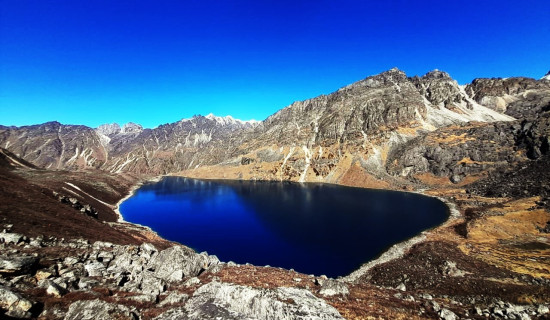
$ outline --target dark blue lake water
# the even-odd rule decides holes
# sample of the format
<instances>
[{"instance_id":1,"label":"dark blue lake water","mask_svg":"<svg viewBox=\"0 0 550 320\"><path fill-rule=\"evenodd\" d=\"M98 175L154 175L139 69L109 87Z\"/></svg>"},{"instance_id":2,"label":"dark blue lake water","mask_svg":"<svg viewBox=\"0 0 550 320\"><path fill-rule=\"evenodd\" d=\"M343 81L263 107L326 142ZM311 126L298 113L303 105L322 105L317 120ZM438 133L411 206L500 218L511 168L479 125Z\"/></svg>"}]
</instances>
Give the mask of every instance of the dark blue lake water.
<instances>
[{"instance_id":1,"label":"dark blue lake water","mask_svg":"<svg viewBox=\"0 0 550 320\"><path fill-rule=\"evenodd\" d=\"M390 246L419 234L423 230L439 225L447 219L448 210L445 204L434 198L408 193L355 188L324 184L306 184L274 182L228 181L207 181L176 177L165 177L159 182L146 184L139 188L133 196L121 204L120 211L126 221L149 226L164 238L184 244L199 252L204 251L216 255L223 261L290 268L303 273L335 277L347 275L381 253Z\"/></svg>"}]
</instances>

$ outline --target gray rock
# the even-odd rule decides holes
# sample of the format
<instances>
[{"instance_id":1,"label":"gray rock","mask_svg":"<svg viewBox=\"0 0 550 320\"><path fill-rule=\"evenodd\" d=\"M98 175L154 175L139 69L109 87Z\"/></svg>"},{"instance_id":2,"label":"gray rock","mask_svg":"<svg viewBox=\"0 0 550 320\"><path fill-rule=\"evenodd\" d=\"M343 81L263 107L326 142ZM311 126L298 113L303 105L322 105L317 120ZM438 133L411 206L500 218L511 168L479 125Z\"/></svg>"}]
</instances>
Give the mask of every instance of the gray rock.
<instances>
[{"instance_id":1,"label":"gray rock","mask_svg":"<svg viewBox=\"0 0 550 320\"><path fill-rule=\"evenodd\" d=\"M140 261L139 256L137 256L133 250L129 250L116 255L114 259L109 263L108 271L112 273L123 272L134 273L138 273L144 270L144 265L142 261Z\"/></svg>"},{"instance_id":2,"label":"gray rock","mask_svg":"<svg viewBox=\"0 0 550 320\"><path fill-rule=\"evenodd\" d=\"M4 242L5 243L10 243L17 244L22 241L23 241L24 237L22 234L14 233L1 232L0 235L0 240Z\"/></svg>"},{"instance_id":3,"label":"gray rock","mask_svg":"<svg viewBox=\"0 0 550 320\"><path fill-rule=\"evenodd\" d=\"M169 305L172 304L183 303L189 299L189 295L183 293L175 292L170 292L170 294L163 299L159 304L161 306Z\"/></svg>"},{"instance_id":4,"label":"gray rock","mask_svg":"<svg viewBox=\"0 0 550 320\"><path fill-rule=\"evenodd\" d=\"M122 305L109 303L98 299L94 300L78 301L71 304L67 313L64 319L67 320L94 320L98 319L107 320L135 320L137 319L135 310Z\"/></svg>"},{"instance_id":5,"label":"gray rock","mask_svg":"<svg viewBox=\"0 0 550 320\"><path fill-rule=\"evenodd\" d=\"M196 285L201 283L200 279L196 277L193 277L185 281L184 285L187 287L195 286Z\"/></svg>"},{"instance_id":6,"label":"gray rock","mask_svg":"<svg viewBox=\"0 0 550 320\"><path fill-rule=\"evenodd\" d=\"M33 256L27 256L23 255L19 256L10 256L0 255L0 273L24 273L30 271L34 265L38 262L38 258Z\"/></svg>"},{"instance_id":7,"label":"gray rock","mask_svg":"<svg viewBox=\"0 0 550 320\"><path fill-rule=\"evenodd\" d=\"M402 291L406 291L406 287L404 283L400 283L396 288L398 290Z\"/></svg>"},{"instance_id":8,"label":"gray rock","mask_svg":"<svg viewBox=\"0 0 550 320\"><path fill-rule=\"evenodd\" d=\"M96 257L95 259L100 262L104 264L104 265L108 265L115 257L113 253L109 251L101 251L94 256Z\"/></svg>"},{"instance_id":9,"label":"gray rock","mask_svg":"<svg viewBox=\"0 0 550 320\"><path fill-rule=\"evenodd\" d=\"M157 295L165 291L166 285L164 280L156 277L152 272L148 271L143 271L140 276L139 285L140 291L144 293Z\"/></svg>"},{"instance_id":10,"label":"gray rock","mask_svg":"<svg viewBox=\"0 0 550 320\"><path fill-rule=\"evenodd\" d=\"M79 262L79 259L75 257L67 257L63 260L63 264L67 266L72 266Z\"/></svg>"},{"instance_id":11,"label":"gray rock","mask_svg":"<svg viewBox=\"0 0 550 320\"><path fill-rule=\"evenodd\" d=\"M97 241L91 246L95 249L110 248L112 248L114 246L113 244L109 242Z\"/></svg>"},{"instance_id":12,"label":"gray rock","mask_svg":"<svg viewBox=\"0 0 550 320\"><path fill-rule=\"evenodd\" d=\"M210 265L207 269L206 271L210 273L215 273L213 274L220 272L226 265L225 263L219 262L220 263Z\"/></svg>"},{"instance_id":13,"label":"gray rock","mask_svg":"<svg viewBox=\"0 0 550 320\"><path fill-rule=\"evenodd\" d=\"M157 295L149 294L139 294L141 295L130 296L126 298L137 302L146 303L154 303L156 302L158 297Z\"/></svg>"},{"instance_id":14,"label":"gray rock","mask_svg":"<svg viewBox=\"0 0 550 320\"><path fill-rule=\"evenodd\" d=\"M33 304L32 302L22 297L20 294L12 292L11 290L3 286L0 286L0 309L7 310L6 315L16 318L30 318L31 316L29 310L32 308Z\"/></svg>"},{"instance_id":15,"label":"gray rock","mask_svg":"<svg viewBox=\"0 0 550 320\"><path fill-rule=\"evenodd\" d=\"M461 277L465 275L467 273L462 270L458 269L457 266L456 262L452 261L445 261L443 265L441 265L439 269L443 275L446 275L454 277Z\"/></svg>"},{"instance_id":16,"label":"gray rock","mask_svg":"<svg viewBox=\"0 0 550 320\"><path fill-rule=\"evenodd\" d=\"M105 266L100 262L93 262L85 265L84 264L84 268L89 276L92 277L99 276L103 276L103 275L106 270Z\"/></svg>"},{"instance_id":17,"label":"gray rock","mask_svg":"<svg viewBox=\"0 0 550 320\"><path fill-rule=\"evenodd\" d=\"M549 307L545 305L539 305L537 309L537 313L540 315L542 315L546 314L550 312Z\"/></svg>"},{"instance_id":18,"label":"gray rock","mask_svg":"<svg viewBox=\"0 0 550 320\"><path fill-rule=\"evenodd\" d=\"M461 175L455 174L450 177L450 181L455 184L456 184L462 181L463 180L463 176Z\"/></svg>"},{"instance_id":19,"label":"gray rock","mask_svg":"<svg viewBox=\"0 0 550 320\"><path fill-rule=\"evenodd\" d=\"M84 278L80 278L77 285L79 289L89 289L94 287L98 285L99 283L99 281L86 277L82 277Z\"/></svg>"},{"instance_id":20,"label":"gray rock","mask_svg":"<svg viewBox=\"0 0 550 320\"><path fill-rule=\"evenodd\" d=\"M442 308L438 313L441 319L448 320L457 320L458 318L455 313L445 308Z\"/></svg>"},{"instance_id":21,"label":"gray rock","mask_svg":"<svg viewBox=\"0 0 550 320\"><path fill-rule=\"evenodd\" d=\"M528 314L524 313L522 313L519 315L519 319L522 320L531 320L531 318Z\"/></svg>"},{"instance_id":22,"label":"gray rock","mask_svg":"<svg viewBox=\"0 0 550 320\"><path fill-rule=\"evenodd\" d=\"M64 294L66 293L66 288L64 288L59 285L53 281L46 280L48 284L47 283L46 293L50 295L52 295L59 298L60 297Z\"/></svg>"},{"instance_id":23,"label":"gray rock","mask_svg":"<svg viewBox=\"0 0 550 320\"><path fill-rule=\"evenodd\" d=\"M169 282L179 281L188 276L197 276L201 270L208 268L208 256L203 254L196 254L193 250L179 246L175 246L162 251L152 259L147 266L148 269L153 269L156 277L160 278Z\"/></svg>"},{"instance_id":24,"label":"gray rock","mask_svg":"<svg viewBox=\"0 0 550 320\"><path fill-rule=\"evenodd\" d=\"M185 310L189 319L213 319L217 317L226 317L230 319L279 319L283 320L290 319L343 319L336 309L329 305L323 300L316 297L308 290L295 288L257 289L238 285L215 282L210 282L196 290L193 296L186 303ZM165 317L159 319L173 319Z\"/></svg>"},{"instance_id":25,"label":"gray rock","mask_svg":"<svg viewBox=\"0 0 550 320\"><path fill-rule=\"evenodd\" d=\"M319 292L319 294L323 295L324 296L345 295L349 294L349 291L347 285L343 282L331 279L327 279L329 280L324 281Z\"/></svg>"},{"instance_id":26,"label":"gray rock","mask_svg":"<svg viewBox=\"0 0 550 320\"><path fill-rule=\"evenodd\" d=\"M149 243L143 243L140 247L140 256L145 258L147 260L151 259L155 253L159 252L158 251L155 246Z\"/></svg>"},{"instance_id":27,"label":"gray rock","mask_svg":"<svg viewBox=\"0 0 550 320\"><path fill-rule=\"evenodd\" d=\"M186 310L183 308L178 308L174 309L171 309L165 312L154 318L154 320L186 320L190 319L187 314ZM219 318L222 319L228 319L226 318ZM201 318L195 318L198 320ZM211 319L216 319L214 318L208 318Z\"/></svg>"}]
</instances>

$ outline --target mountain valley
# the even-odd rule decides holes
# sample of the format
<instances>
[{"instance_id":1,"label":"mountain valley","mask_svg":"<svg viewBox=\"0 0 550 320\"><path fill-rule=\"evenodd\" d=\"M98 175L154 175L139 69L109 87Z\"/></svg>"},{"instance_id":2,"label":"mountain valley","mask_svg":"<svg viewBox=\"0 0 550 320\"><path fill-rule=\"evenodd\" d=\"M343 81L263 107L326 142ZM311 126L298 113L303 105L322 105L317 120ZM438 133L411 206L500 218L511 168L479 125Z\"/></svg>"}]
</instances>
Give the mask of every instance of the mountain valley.
<instances>
[{"instance_id":1,"label":"mountain valley","mask_svg":"<svg viewBox=\"0 0 550 320\"><path fill-rule=\"evenodd\" d=\"M549 75L537 80L525 77L478 79L461 86L444 71L434 70L422 76L409 77L401 70L395 68L344 87L332 93L291 104L262 121L241 121L231 117L197 116L149 129L135 123L102 125L97 128L53 122L21 127L0 126L0 225L4 230L0 235L0 316L12 318L62 319L91 319L89 315L102 314L107 319L310 319L463 319L521 319L550 318L550 87ZM116 206L142 182L165 175L210 179L260 180L330 183L358 187L417 192L442 199L450 207L451 217L442 225L394 247L346 277L334 279L277 268L221 262L213 254L201 253L163 239L147 228L120 221Z\"/></svg>"}]
</instances>

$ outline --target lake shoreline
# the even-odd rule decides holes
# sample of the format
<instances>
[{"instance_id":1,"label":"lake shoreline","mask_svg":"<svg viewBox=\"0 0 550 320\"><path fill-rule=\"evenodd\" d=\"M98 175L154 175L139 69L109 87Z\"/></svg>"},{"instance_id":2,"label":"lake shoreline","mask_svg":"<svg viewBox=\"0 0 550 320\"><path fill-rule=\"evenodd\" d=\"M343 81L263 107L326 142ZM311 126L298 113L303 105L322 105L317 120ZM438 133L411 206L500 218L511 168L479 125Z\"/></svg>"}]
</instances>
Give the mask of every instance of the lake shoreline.
<instances>
[{"instance_id":1,"label":"lake shoreline","mask_svg":"<svg viewBox=\"0 0 550 320\"><path fill-rule=\"evenodd\" d=\"M318 182L300 182L272 180L243 180L216 178L195 178L172 174L168 175L157 176L153 178L144 179L132 187L127 196L120 200L117 205L117 210L121 203L127 200L136 193L134 192L148 182L157 182L166 177L179 177L197 180L218 182L230 181L251 183L249 182L265 182L281 184L310 185L323 185L343 187L365 190L365 189L380 192L392 192L419 195L437 199L446 205L448 213L447 217L442 223L424 230L413 236L389 246L374 258L362 264L356 269L349 273L337 277L349 282L357 279L373 267L386 262L401 258L412 246L421 243L427 239L427 235L434 230L453 221L461 215L457 208L455 203L444 197L424 193L427 190L411 191L392 189L379 189L367 188L359 186L349 186L336 183ZM129 222L125 222L147 228L156 233L156 231L150 227L137 223ZM185 242L177 242L185 246L189 246ZM208 250L214 254L217 252Z\"/></svg>"}]
</instances>

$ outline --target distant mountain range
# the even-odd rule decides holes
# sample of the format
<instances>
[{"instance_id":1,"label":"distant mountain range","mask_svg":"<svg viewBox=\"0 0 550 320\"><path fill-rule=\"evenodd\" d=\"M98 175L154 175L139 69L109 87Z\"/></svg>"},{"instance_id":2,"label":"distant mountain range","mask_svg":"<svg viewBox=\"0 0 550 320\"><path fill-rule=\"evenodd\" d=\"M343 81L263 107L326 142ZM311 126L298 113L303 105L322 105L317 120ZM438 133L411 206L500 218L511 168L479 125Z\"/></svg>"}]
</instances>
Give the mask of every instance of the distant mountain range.
<instances>
[{"instance_id":1,"label":"distant mountain range","mask_svg":"<svg viewBox=\"0 0 550 320\"><path fill-rule=\"evenodd\" d=\"M470 175L539 157L548 151L548 111L550 104L550 74L539 80L521 77L507 78L477 79L462 87L445 72L434 70L422 76L407 77L405 73L395 68L349 85L329 94L291 104L262 121L243 121L230 117L198 116L146 130L137 124L106 124L95 128L51 122L23 127L0 127L0 146L29 162L42 168L71 170L95 168L114 173L127 172L142 175L154 175L184 172L191 176L303 181L339 182L360 177L365 181L403 185L418 181L421 174L430 174L457 183ZM527 119L532 126L524 126Z\"/></svg>"}]
</instances>

